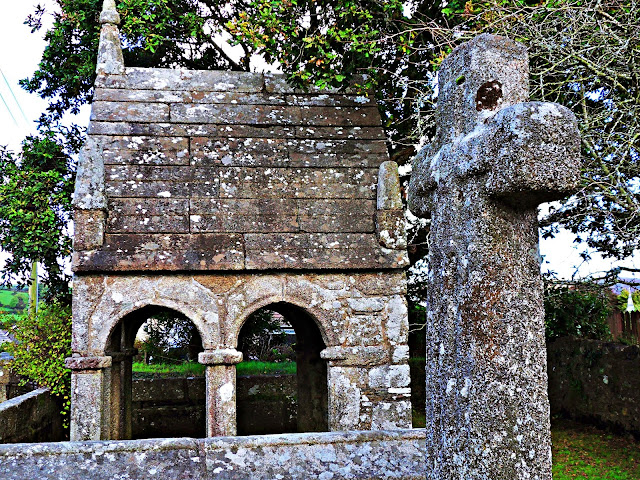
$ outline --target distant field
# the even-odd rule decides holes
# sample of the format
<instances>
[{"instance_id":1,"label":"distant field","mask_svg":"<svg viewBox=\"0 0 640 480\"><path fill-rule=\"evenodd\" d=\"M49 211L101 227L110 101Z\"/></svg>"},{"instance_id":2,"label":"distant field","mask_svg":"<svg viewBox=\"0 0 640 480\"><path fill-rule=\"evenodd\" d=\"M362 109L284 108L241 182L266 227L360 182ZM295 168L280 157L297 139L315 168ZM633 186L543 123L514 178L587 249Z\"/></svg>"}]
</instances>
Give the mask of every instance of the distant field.
<instances>
[{"instance_id":1,"label":"distant field","mask_svg":"<svg viewBox=\"0 0 640 480\"><path fill-rule=\"evenodd\" d=\"M25 292L18 292L7 289L0 289L0 312L15 314L22 313L28 305L28 294Z\"/></svg>"}]
</instances>

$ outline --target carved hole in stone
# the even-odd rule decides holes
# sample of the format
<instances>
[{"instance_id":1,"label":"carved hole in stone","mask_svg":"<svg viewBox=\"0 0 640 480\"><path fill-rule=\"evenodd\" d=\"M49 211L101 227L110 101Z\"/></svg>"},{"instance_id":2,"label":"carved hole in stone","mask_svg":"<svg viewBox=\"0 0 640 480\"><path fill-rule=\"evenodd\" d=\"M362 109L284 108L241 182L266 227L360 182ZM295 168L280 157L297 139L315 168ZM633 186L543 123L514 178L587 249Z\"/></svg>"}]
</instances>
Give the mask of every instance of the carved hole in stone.
<instances>
[{"instance_id":1,"label":"carved hole in stone","mask_svg":"<svg viewBox=\"0 0 640 480\"><path fill-rule=\"evenodd\" d=\"M486 110L495 110L502 102L502 86L500 82L496 80L492 80L481 85L477 92L475 100L477 111Z\"/></svg>"},{"instance_id":2,"label":"carved hole in stone","mask_svg":"<svg viewBox=\"0 0 640 480\"><path fill-rule=\"evenodd\" d=\"M237 375L237 425L238 435L265 434L320 431L328 431L327 415L328 399L326 362L320 358L320 353L325 347L320 331L309 314L302 309L286 303L276 303L254 312L243 325L238 338L238 348L243 354L243 363L248 363L247 367L238 365L239 373L253 364L252 371L261 365L257 362L280 363L283 371L292 371L296 373Z\"/></svg>"},{"instance_id":3,"label":"carved hole in stone","mask_svg":"<svg viewBox=\"0 0 640 480\"><path fill-rule=\"evenodd\" d=\"M106 354L113 357L111 372L111 406L103 406L111 410L111 439L128 439L182 437L206 437L204 366L198 363L198 353L203 351L202 340L197 328L186 316L172 309L148 305L125 316L111 333ZM152 373L160 370L164 373Z\"/></svg>"}]
</instances>

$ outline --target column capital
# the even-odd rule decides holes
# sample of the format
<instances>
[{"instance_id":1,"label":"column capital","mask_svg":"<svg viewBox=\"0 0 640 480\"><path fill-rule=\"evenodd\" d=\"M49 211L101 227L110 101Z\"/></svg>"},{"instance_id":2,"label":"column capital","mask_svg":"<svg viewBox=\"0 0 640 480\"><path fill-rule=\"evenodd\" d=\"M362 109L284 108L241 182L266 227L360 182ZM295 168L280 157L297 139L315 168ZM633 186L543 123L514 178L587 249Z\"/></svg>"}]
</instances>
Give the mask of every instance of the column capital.
<instances>
[{"instance_id":1,"label":"column capital","mask_svg":"<svg viewBox=\"0 0 640 480\"><path fill-rule=\"evenodd\" d=\"M242 353L232 348L227 349L208 350L198 354L198 362L205 365L234 365L240 363L243 357Z\"/></svg>"},{"instance_id":2,"label":"column capital","mask_svg":"<svg viewBox=\"0 0 640 480\"><path fill-rule=\"evenodd\" d=\"M112 366L112 356L99 356L83 357L77 356L79 357L70 357L65 360L65 366L70 369L75 371L86 370L98 370L108 368Z\"/></svg>"}]
</instances>

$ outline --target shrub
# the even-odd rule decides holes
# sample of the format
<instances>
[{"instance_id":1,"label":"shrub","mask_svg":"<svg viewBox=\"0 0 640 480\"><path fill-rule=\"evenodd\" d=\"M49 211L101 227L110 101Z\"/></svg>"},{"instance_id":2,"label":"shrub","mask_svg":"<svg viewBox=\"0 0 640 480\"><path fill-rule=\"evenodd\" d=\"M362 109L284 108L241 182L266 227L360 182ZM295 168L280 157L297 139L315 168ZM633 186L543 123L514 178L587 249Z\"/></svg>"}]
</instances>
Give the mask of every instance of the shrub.
<instances>
[{"instance_id":1,"label":"shrub","mask_svg":"<svg viewBox=\"0 0 640 480\"><path fill-rule=\"evenodd\" d=\"M608 340L611 336L607 319L612 310L612 300L610 291L606 286L590 283L567 284L551 282L545 282L545 293L544 298L546 335L548 339L563 336L570 336L595 339Z\"/></svg>"},{"instance_id":2,"label":"shrub","mask_svg":"<svg viewBox=\"0 0 640 480\"><path fill-rule=\"evenodd\" d=\"M71 331L72 322L71 307L54 303L42 306L35 315L25 314L19 317L11 328L11 332L16 339L16 343L8 344L6 349L14 358L11 365L11 370L22 377L21 384L32 382L39 387L46 387L61 403L62 413L65 417L65 426L68 426L68 414L70 407L70 371L65 366L65 359L71 356Z\"/></svg>"}]
</instances>

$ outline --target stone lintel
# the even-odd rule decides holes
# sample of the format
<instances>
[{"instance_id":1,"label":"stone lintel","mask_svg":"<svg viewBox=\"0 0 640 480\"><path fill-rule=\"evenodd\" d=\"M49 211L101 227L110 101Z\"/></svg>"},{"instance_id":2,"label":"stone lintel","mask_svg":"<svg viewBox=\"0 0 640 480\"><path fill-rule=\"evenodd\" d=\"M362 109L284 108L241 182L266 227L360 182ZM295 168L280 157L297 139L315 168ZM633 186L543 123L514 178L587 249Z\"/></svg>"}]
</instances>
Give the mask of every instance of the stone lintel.
<instances>
[{"instance_id":1,"label":"stone lintel","mask_svg":"<svg viewBox=\"0 0 640 480\"><path fill-rule=\"evenodd\" d=\"M98 370L108 368L112 366L112 356L94 356L92 357L70 357L65 360L65 365L66 367L79 373L78 371L89 370Z\"/></svg>"},{"instance_id":2,"label":"stone lintel","mask_svg":"<svg viewBox=\"0 0 640 480\"><path fill-rule=\"evenodd\" d=\"M234 365L240 363L243 357L242 352L230 348L228 349L221 349L202 352L198 353L198 362L205 365Z\"/></svg>"}]
</instances>

